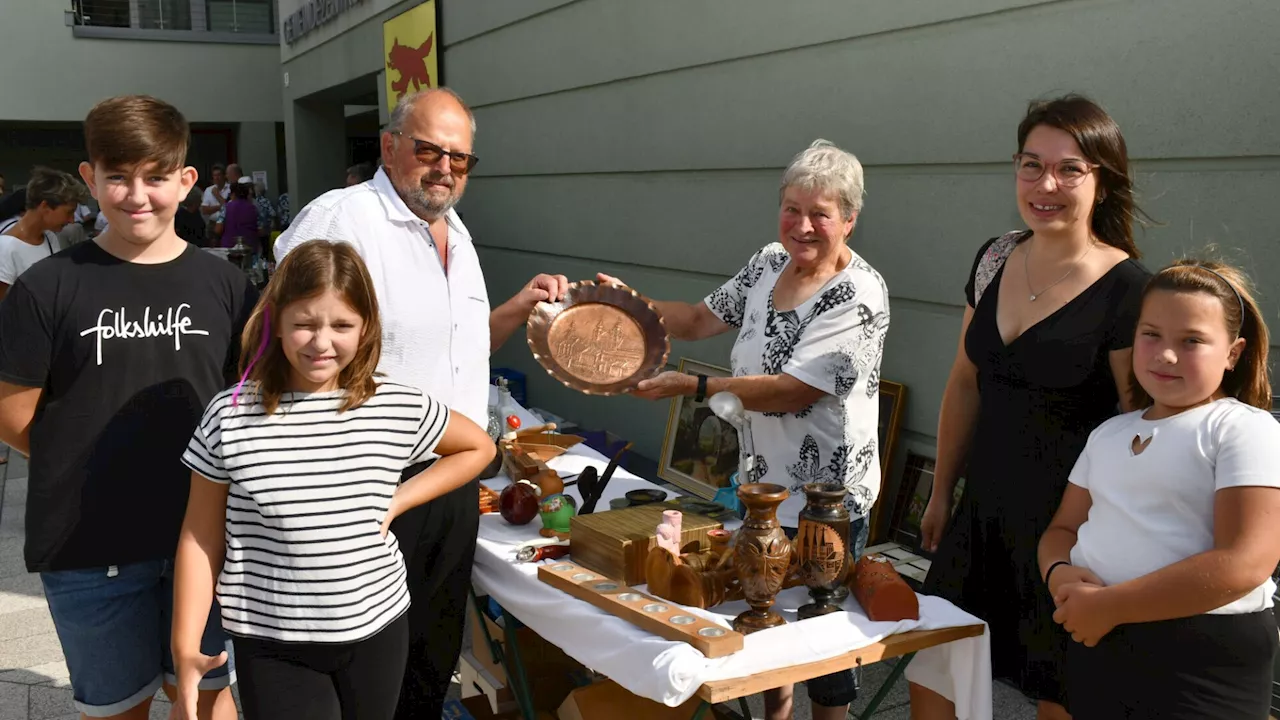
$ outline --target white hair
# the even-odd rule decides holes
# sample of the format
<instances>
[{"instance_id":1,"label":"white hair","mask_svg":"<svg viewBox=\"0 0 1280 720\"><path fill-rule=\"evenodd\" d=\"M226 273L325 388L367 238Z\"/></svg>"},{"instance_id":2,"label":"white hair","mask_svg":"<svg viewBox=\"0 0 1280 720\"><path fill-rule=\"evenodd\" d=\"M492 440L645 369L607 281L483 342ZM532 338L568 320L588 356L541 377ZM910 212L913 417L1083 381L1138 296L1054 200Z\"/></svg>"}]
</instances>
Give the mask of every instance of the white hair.
<instances>
[{"instance_id":1,"label":"white hair","mask_svg":"<svg viewBox=\"0 0 1280 720\"><path fill-rule=\"evenodd\" d=\"M412 112L417 101L436 93L443 93L454 99L464 110L468 118L473 139L476 133L476 123L474 114L470 108L456 92L446 87L438 87L419 90L406 95L401 99L391 113L384 131L394 133L402 131L408 117Z\"/></svg>"},{"instance_id":2,"label":"white hair","mask_svg":"<svg viewBox=\"0 0 1280 720\"><path fill-rule=\"evenodd\" d=\"M806 191L818 190L835 193L842 213L846 220L861 210L865 193L863 167L855 156L824 139L817 139L807 148L795 156L783 174L779 192L780 201L787 188L793 187Z\"/></svg>"}]
</instances>

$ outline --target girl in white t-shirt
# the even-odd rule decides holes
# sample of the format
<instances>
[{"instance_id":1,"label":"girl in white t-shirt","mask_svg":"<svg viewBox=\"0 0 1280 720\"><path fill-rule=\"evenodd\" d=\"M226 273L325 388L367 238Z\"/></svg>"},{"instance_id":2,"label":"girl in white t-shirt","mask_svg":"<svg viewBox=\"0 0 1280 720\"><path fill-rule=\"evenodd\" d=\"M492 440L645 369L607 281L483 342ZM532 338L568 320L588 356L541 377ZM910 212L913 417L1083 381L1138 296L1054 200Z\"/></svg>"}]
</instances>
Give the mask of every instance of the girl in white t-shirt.
<instances>
[{"instance_id":1,"label":"girl in white t-shirt","mask_svg":"<svg viewBox=\"0 0 1280 720\"><path fill-rule=\"evenodd\" d=\"M1054 619L1071 634L1066 677L1070 713L1081 719L1258 720L1268 717L1277 633L1271 598L1277 587L1270 576L1280 561L1280 424L1272 417L1268 359L1269 333L1243 274L1223 264L1181 261L1155 275L1146 288L1133 351L1133 371L1147 408L1110 419L1094 431L1073 470L1062 503L1039 545L1039 565L1057 606Z\"/></svg>"},{"instance_id":2,"label":"girl in white t-shirt","mask_svg":"<svg viewBox=\"0 0 1280 720\"><path fill-rule=\"evenodd\" d=\"M400 514L474 480L493 457L495 447L484 430L413 388L375 378L382 340L377 303L367 268L351 245L314 239L295 248L280 266L243 331L242 382L212 399L182 459L193 470L190 497L177 551L172 645L179 693L174 703L178 718L196 719L198 686L204 674L228 659L201 654L200 641L216 591L223 627L233 638L242 709L246 719L357 717L390 720L394 716L408 652L406 569L391 523ZM402 471L437 454L441 459L401 484Z\"/></svg>"}]
</instances>

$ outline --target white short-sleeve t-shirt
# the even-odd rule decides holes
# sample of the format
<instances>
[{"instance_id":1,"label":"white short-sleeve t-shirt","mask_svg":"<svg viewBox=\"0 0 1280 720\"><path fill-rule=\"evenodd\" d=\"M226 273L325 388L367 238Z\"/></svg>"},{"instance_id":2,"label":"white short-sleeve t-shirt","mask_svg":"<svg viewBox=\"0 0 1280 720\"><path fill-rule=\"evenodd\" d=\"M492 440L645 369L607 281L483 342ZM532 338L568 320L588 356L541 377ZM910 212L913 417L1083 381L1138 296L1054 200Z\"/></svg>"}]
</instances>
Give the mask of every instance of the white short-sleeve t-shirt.
<instances>
[{"instance_id":1,"label":"white short-sleeve t-shirt","mask_svg":"<svg viewBox=\"0 0 1280 720\"><path fill-rule=\"evenodd\" d=\"M36 263L54 254L58 236L46 231L41 244L31 245L16 237L8 234L0 234L0 282L12 285L20 275ZM4 233L8 228L1 228L0 233Z\"/></svg>"},{"instance_id":2,"label":"white short-sleeve t-shirt","mask_svg":"<svg viewBox=\"0 0 1280 720\"><path fill-rule=\"evenodd\" d=\"M1160 420L1144 420L1144 411L1131 412L1106 421L1092 433L1068 480L1089 491L1093 503L1087 519L1078 531L1078 540L1071 554L1071 563L1093 570L1108 586L1132 580L1214 548L1214 501L1217 490L1247 486L1280 487L1280 424L1268 413L1228 397ZM1272 607L1276 584L1270 579L1241 599L1212 611L1216 614L1252 613ZM1134 437L1148 444L1138 454L1133 450Z\"/></svg>"},{"instance_id":3,"label":"white short-sleeve t-shirt","mask_svg":"<svg viewBox=\"0 0 1280 720\"><path fill-rule=\"evenodd\" d=\"M888 290L880 274L853 251L850 262L809 299L791 311L777 311L773 304L773 289L791 258L779 242L760 249L739 273L703 301L719 319L741 329L730 358L734 376L787 374L826 393L817 403L796 413L750 412L757 480L787 486L792 494L777 510L781 524L794 528L805 502L802 485L815 482L845 485L847 492L845 503L853 517L867 516L878 495L881 481L878 434L880 364L889 322Z\"/></svg>"}]
</instances>

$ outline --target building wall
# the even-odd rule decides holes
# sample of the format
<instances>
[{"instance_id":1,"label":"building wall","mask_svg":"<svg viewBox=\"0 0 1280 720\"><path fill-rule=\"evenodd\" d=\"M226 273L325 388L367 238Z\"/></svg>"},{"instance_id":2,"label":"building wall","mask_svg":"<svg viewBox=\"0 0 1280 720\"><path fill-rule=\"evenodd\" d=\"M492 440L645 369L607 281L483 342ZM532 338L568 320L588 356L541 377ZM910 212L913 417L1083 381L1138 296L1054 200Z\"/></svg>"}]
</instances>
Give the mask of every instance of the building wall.
<instances>
[{"instance_id":1,"label":"building wall","mask_svg":"<svg viewBox=\"0 0 1280 720\"><path fill-rule=\"evenodd\" d=\"M281 80L278 72L280 51L277 46L137 40L75 38L64 22L64 12L71 3L46 0L0 0L0 63L5 69L0 88L0 120L82 121L90 108L101 99L122 94L146 92L176 105L193 122L282 121Z\"/></svg>"},{"instance_id":2,"label":"building wall","mask_svg":"<svg viewBox=\"0 0 1280 720\"><path fill-rule=\"evenodd\" d=\"M941 393L957 344L966 274L982 241L1019 225L1010 167L1017 125L1030 99L1072 90L1089 94L1109 109L1124 129L1136 168L1141 204L1162 223L1138 235L1150 268L1211 241L1230 249L1261 282L1269 318L1280 308L1267 286L1280 268L1272 216L1273 199L1280 193L1280 138L1269 119L1279 114L1280 6L1272 0L905 0L889 3L860 0L702 0L491 2L444 1L444 73L449 84L472 103L480 123L476 151L482 158L460 209L481 250L493 302L504 300L536 271L563 272L575 281L608 271L655 298L697 301L738 269L755 249L775 239L777 182L791 156L821 136L857 153L866 166L868 198L851 245L884 274L891 292L893 317L882 375L909 386L904 437L919 447L932 445ZM645 454L656 458L666 421L667 404L582 396L559 387L535 363L519 337L496 354L495 363L526 371L533 403L627 436ZM727 365L731 336L699 344L675 343L672 354Z\"/></svg>"},{"instance_id":3,"label":"building wall","mask_svg":"<svg viewBox=\"0 0 1280 720\"><path fill-rule=\"evenodd\" d=\"M289 152L287 159L291 200L297 209L327 190L342 186L347 166L345 104L372 104L378 101L382 79L380 74L384 66L382 22L418 4L420 0L364 0L363 4L351 6L331 22L317 28L290 46L281 42L281 70L287 79L283 94L286 145L290 148L306 148L305 152ZM279 0L279 17L285 18L300 6L302 0Z\"/></svg>"},{"instance_id":4,"label":"building wall","mask_svg":"<svg viewBox=\"0 0 1280 720\"><path fill-rule=\"evenodd\" d=\"M266 171L268 178L268 195L273 198L278 196L280 185L278 174L278 153L283 152L283 148L277 148L275 123L265 122L240 123L237 144L237 158L244 172L251 176L254 171Z\"/></svg>"}]
</instances>

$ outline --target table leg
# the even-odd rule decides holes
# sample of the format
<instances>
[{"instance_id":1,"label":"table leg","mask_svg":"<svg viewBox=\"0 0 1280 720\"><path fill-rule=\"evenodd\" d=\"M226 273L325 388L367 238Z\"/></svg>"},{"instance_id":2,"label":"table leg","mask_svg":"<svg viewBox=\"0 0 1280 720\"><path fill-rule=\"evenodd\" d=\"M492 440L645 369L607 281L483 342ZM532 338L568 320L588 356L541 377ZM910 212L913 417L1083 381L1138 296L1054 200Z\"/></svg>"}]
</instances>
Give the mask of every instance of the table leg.
<instances>
[{"instance_id":1,"label":"table leg","mask_svg":"<svg viewBox=\"0 0 1280 720\"><path fill-rule=\"evenodd\" d=\"M524 665L520 654L515 617L503 607L504 634L509 652L508 657L504 664L512 690L520 707L521 713L525 720L536 720L536 715Z\"/></svg>"},{"instance_id":2,"label":"table leg","mask_svg":"<svg viewBox=\"0 0 1280 720\"><path fill-rule=\"evenodd\" d=\"M861 720L868 720L878 709L880 705L904 672L916 653L912 652L905 655L898 661L860 716L854 715L851 711L850 715Z\"/></svg>"},{"instance_id":3,"label":"table leg","mask_svg":"<svg viewBox=\"0 0 1280 720\"><path fill-rule=\"evenodd\" d=\"M704 700L699 703L692 716L691 720L702 720L711 706L708 702Z\"/></svg>"},{"instance_id":4,"label":"table leg","mask_svg":"<svg viewBox=\"0 0 1280 720\"><path fill-rule=\"evenodd\" d=\"M753 718L746 698L745 696L738 699L741 715L742 713L743 720L753 720Z\"/></svg>"},{"instance_id":5,"label":"table leg","mask_svg":"<svg viewBox=\"0 0 1280 720\"><path fill-rule=\"evenodd\" d=\"M470 594L477 615L477 619L488 643L492 657L500 663L506 672L508 683L516 700L524 720L536 720L536 715L523 663L520 655L517 634L517 620L504 607L502 616L505 646L510 652L506 652L503 645L490 636L486 622L486 617L479 599L472 587Z\"/></svg>"}]
</instances>

